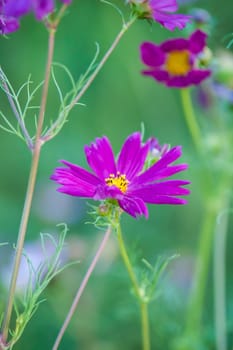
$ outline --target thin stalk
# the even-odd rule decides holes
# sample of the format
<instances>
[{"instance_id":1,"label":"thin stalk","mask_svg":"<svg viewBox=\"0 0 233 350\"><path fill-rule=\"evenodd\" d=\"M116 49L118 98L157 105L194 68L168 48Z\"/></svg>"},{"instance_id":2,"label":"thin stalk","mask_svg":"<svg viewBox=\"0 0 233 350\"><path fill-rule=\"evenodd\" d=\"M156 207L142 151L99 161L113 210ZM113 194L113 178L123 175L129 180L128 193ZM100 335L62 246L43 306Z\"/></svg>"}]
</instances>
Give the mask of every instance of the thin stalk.
<instances>
[{"instance_id":1,"label":"thin stalk","mask_svg":"<svg viewBox=\"0 0 233 350\"><path fill-rule=\"evenodd\" d=\"M2 344L6 343L8 335L9 327L13 306L16 285L19 269L24 243L32 202L35 186L40 155L41 146L42 144L40 139L42 131L45 111L48 93L48 88L50 77L51 67L54 48L55 30L51 30L49 33L48 51L47 64L46 63L45 77L42 94L39 116L38 117L38 122L35 142L32 160L28 182L27 190L25 198L21 221L18 234L18 238L15 253L13 268L9 290L8 299L3 321L1 338ZM1 350L1 343L0 348Z\"/></svg>"},{"instance_id":2,"label":"thin stalk","mask_svg":"<svg viewBox=\"0 0 233 350\"><path fill-rule=\"evenodd\" d=\"M142 340L143 350L150 350L150 338L149 323L148 314L147 303L143 298L138 281L129 258L122 235L120 223L119 223L117 227L117 236L121 255L125 266L127 270L128 274L133 286L134 291L140 306L141 316L142 338Z\"/></svg>"},{"instance_id":3,"label":"thin stalk","mask_svg":"<svg viewBox=\"0 0 233 350\"><path fill-rule=\"evenodd\" d=\"M214 230L216 219L218 212L218 208L211 207L207 207L201 232L200 237L198 253L197 258L196 269L194 279L194 284L191 296L190 297L189 307L187 317L187 322L186 333L187 339L191 333L196 335L199 339L201 328L201 322L203 306L207 280L208 280L208 275L210 259L211 255L213 238Z\"/></svg>"},{"instance_id":4,"label":"thin stalk","mask_svg":"<svg viewBox=\"0 0 233 350\"><path fill-rule=\"evenodd\" d=\"M61 328L54 344L52 350L57 350L59 345L68 326L77 308L80 299L86 286L93 271L105 246L108 240L111 233L111 227L109 227L106 232L103 238L93 259L88 269L76 294L72 304L64 322Z\"/></svg>"},{"instance_id":5,"label":"thin stalk","mask_svg":"<svg viewBox=\"0 0 233 350\"><path fill-rule=\"evenodd\" d=\"M23 134L27 144L30 150L31 148L31 151L33 147L33 143L31 138L25 126L24 121L19 114L13 98L9 90L8 85L5 80L4 77L4 73L3 73L0 68L0 78L5 91L11 108L15 116Z\"/></svg>"},{"instance_id":6,"label":"thin stalk","mask_svg":"<svg viewBox=\"0 0 233 350\"><path fill-rule=\"evenodd\" d=\"M117 235L120 251L122 258L132 284L135 294L136 295L138 300L141 300L141 294L137 278L134 271L127 252L123 238L120 224L119 224L117 228Z\"/></svg>"},{"instance_id":7,"label":"thin stalk","mask_svg":"<svg viewBox=\"0 0 233 350\"><path fill-rule=\"evenodd\" d=\"M216 226L214 244L214 307L215 323L216 345L216 350L228 350L227 342L226 311L226 270L225 266L226 262L226 239L228 226L229 216L229 198L227 198L225 207L227 211L225 211L219 215Z\"/></svg>"},{"instance_id":8,"label":"thin stalk","mask_svg":"<svg viewBox=\"0 0 233 350\"><path fill-rule=\"evenodd\" d=\"M181 99L184 112L185 119L191 135L192 137L193 142L196 148L199 153L202 153L202 141L200 129L196 119L192 104L190 93L190 90L187 88L182 88L184 89L180 89L181 93Z\"/></svg>"},{"instance_id":9,"label":"thin stalk","mask_svg":"<svg viewBox=\"0 0 233 350\"><path fill-rule=\"evenodd\" d=\"M141 308L141 314L142 330L143 348L143 350L150 350L150 338L149 325L148 308L148 303L144 303L142 302L140 306Z\"/></svg>"},{"instance_id":10,"label":"thin stalk","mask_svg":"<svg viewBox=\"0 0 233 350\"><path fill-rule=\"evenodd\" d=\"M67 116L72 109L79 101L84 94L90 86L112 53L117 46L123 36L135 21L138 17L132 17L128 22L124 24L121 30L117 35L113 42L101 60L94 71L84 85L81 90L77 95L67 107L66 112ZM47 131L43 138L44 140L48 140L52 138L53 132L57 127L61 121L62 118L63 118L63 114L60 119L59 117Z\"/></svg>"}]
</instances>

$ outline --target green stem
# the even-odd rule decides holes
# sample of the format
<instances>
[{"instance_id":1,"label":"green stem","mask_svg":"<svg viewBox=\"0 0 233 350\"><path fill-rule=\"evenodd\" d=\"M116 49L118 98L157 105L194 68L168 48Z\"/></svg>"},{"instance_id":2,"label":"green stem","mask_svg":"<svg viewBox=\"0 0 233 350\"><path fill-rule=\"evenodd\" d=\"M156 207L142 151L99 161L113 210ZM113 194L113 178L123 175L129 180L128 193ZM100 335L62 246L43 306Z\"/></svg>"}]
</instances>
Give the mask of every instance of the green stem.
<instances>
[{"instance_id":1,"label":"green stem","mask_svg":"<svg viewBox=\"0 0 233 350\"><path fill-rule=\"evenodd\" d=\"M209 265L212 248L212 244L214 228L218 210L212 207L207 207L206 213L203 224L200 237L198 254L197 257L196 269L194 279L194 287L191 294L189 307L187 317L187 334L194 333L199 339L201 327L201 321L204 299L205 294L206 284L208 277Z\"/></svg>"},{"instance_id":2,"label":"green stem","mask_svg":"<svg viewBox=\"0 0 233 350\"><path fill-rule=\"evenodd\" d=\"M181 93L181 99L184 112L184 114L186 121L188 127L193 140L193 142L198 152L202 153L202 141L200 129L196 119L192 104L190 93L190 90L187 88L182 88L184 89L180 89Z\"/></svg>"},{"instance_id":3,"label":"green stem","mask_svg":"<svg viewBox=\"0 0 233 350\"><path fill-rule=\"evenodd\" d=\"M227 340L226 333L227 335L226 318L226 270L225 266L226 252L226 240L227 232L229 217L229 194L226 199L225 208L227 209L219 215L216 226L214 242L214 309L215 321L216 343L216 350L225 350L228 348L227 344Z\"/></svg>"},{"instance_id":4,"label":"green stem","mask_svg":"<svg viewBox=\"0 0 233 350\"><path fill-rule=\"evenodd\" d=\"M143 299L143 296L136 276L129 258L122 235L120 223L117 226L117 236L121 255L125 266L132 284L135 294L140 305L141 316L142 338L143 350L150 350L150 337L149 326L148 311L147 307L148 303Z\"/></svg>"},{"instance_id":5,"label":"green stem","mask_svg":"<svg viewBox=\"0 0 233 350\"><path fill-rule=\"evenodd\" d=\"M132 283L133 288L136 296L138 300L141 300L141 293L140 291L138 282L129 258L122 235L120 223L117 228L117 235L120 251L123 261L128 273L130 279Z\"/></svg>"},{"instance_id":6,"label":"green stem","mask_svg":"<svg viewBox=\"0 0 233 350\"><path fill-rule=\"evenodd\" d=\"M150 350L150 336L149 325L148 308L148 303L145 303L141 302L141 314L142 330L143 348L145 350Z\"/></svg>"},{"instance_id":7,"label":"green stem","mask_svg":"<svg viewBox=\"0 0 233 350\"><path fill-rule=\"evenodd\" d=\"M49 33L48 54L46 67L45 74L45 79L43 87L40 109L38 118L38 122L35 142L33 152L33 154L28 183L20 225L19 229L14 261L12 274L10 284L7 304L4 316L1 333L0 345L0 349L6 344L9 328L10 321L13 308L14 298L18 274L27 228L32 202L35 186L40 155L41 146L42 144L40 139L42 132L45 111L48 93L48 88L49 84L52 60L54 49L55 30L51 30Z\"/></svg>"},{"instance_id":8,"label":"green stem","mask_svg":"<svg viewBox=\"0 0 233 350\"><path fill-rule=\"evenodd\" d=\"M96 77L107 61L112 53L119 43L121 39L138 17L132 17L128 22L124 24L122 28L101 60L94 71L90 76L84 85L81 90L67 107L66 110L66 115L70 114L69 113L73 108L80 100L84 94L93 82ZM48 140L52 139L54 135L54 129L55 131L65 116L61 115L51 126L43 137L43 139L47 141Z\"/></svg>"},{"instance_id":9,"label":"green stem","mask_svg":"<svg viewBox=\"0 0 233 350\"><path fill-rule=\"evenodd\" d=\"M0 67L0 79L2 82L3 87L6 94L11 108L13 112L20 127L25 140L30 150L33 148L33 143L31 138L28 132L23 119L21 117L19 113L13 97L8 86L6 77Z\"/></svg>"},{"instance_id":10,"label":"green stem","mask_svg":"<svg viewBox=\"0 0 233 350\"><path fill-rule=\"evenodd\" d=\"M108 240L111 233L111 228L109 227L106 232L103 238L93 259L87 271L75 296L72 304L64 322L59 332L55 342L53 346L52 350L57 350L59 346L65 332L77 308L80 299L85 289L91 275L95 267Z\"/></svg>"}]
</instances>

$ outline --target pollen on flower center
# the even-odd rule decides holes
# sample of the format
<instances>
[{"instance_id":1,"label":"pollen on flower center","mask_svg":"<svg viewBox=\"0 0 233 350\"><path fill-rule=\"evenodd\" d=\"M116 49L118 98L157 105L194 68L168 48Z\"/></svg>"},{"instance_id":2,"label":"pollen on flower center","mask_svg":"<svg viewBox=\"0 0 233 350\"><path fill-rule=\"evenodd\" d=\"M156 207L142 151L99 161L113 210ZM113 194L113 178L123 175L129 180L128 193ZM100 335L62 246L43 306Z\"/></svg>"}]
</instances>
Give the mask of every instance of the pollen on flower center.
<instances>
[{"instance_id":1,"label":"pollen on flower center","mask_svg":"<svg viewBox=\"0 0 233 350\"><path fill-rule=\"evenodd\" d=\"M185 50L180 51L178 50L174 50L168 54L165 65L166 69L171 75L176 76L183 76L187 74L191 69L190 58L189 52Z\"/></svg>"},{"instance_id":2,"label":"pollen on flower center","mask_svg":"<svg viewBox=\"0 0 233 350\"><path fill-rule=\"evenodd\" d=\"M109 186L115 186L120 189L121 192L124 193L128 190L127 189L129 182L126 178L126 175L124 174L120 174L118 171L116 175L112 174L110 174L108 178L105 179L106 184Z\"/></svg>"}]
</instances>

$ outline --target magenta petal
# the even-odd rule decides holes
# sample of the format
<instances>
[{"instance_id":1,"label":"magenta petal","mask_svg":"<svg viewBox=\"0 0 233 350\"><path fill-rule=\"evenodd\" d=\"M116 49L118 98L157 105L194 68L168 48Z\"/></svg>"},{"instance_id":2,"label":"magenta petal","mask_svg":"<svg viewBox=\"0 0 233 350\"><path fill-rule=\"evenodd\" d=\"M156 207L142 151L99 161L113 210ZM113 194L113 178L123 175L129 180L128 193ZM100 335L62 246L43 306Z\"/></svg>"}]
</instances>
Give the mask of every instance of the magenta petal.
<instances>
[{"instance_id":1,"label":"magenta petal","mask_svg":"<svg viewBox=\"0 0 233 350\"><path fill-rule=\"evenodd\" d=\"M200 84L200 83L211 75L211 71L210 70L206 70L194 69L196 70L192 70L185 76L169 76L169 77L165 82L165 83L168 87L172 87L183 88L193 85L197 85Z\"/></svg>"},{"instance_id":2,"label":"magenta petal","mask_svg":"<svg viewBox=\"0 0 233 350\"><path fill-rule=\"evenodd\" d=\"M179 38L175 39L171 39L164 42L160 45L160 46L163 51L164 52L168 53L169 52L180 50L182 51L183 50L189 49L189 42L187 39L183 38Z\"/></svg>"},{"instance_id":3,"label":"magenta petal","mask_svg":"<svg viewBox=\"0 0 233 350\"><path fill-rule=\"evenodd\" d=\"M5 6L4 9L4 14L7 16L11 16L16 18L22 16L30 11L31 7L31 0L11 0L7 1Z\"/></svg>"},{"instance_id":4,"label":"magenta petal","mask_svg":"<svg viewBox=\"0 0 233 350\"><path fill-rule=\"evenodd\" d=\"M156 163L153 165L155 166L157 170L162 168L163 167L168 165L178 159L182 154L182 148L181 146L178 146L174 147L170 150Z\"/></svg>"},{"instance_id":5,"label":"magenta petal","mask_svg":"<svg viewBox=\"0 0 233 350\"><path fill-rule=\"evenodd\" d=\"M192 70L189 74L189 78L192 83L192 84L196 85L200 84L203 80L207 79L211 74L212 73L211 70L201 70L195 69L197 70Z\"/></svg>"},{"instance_id":6,"label":"magenta petal","mask_svg":"<svg viewBox=\"0 0 233 350\"><path fill-rule=\"evenodd\" d=\"M190 36L189 41L189 49L193 54L197 54L201 52L204 48L206 45L207 34L205 33L200 30L197 30Z\"/></svg>"},{"instance_id":7,"label":"magenta petal","mask_svg":"<svg viewBox=\"0 0 233 350\"><path fill-rule=\"evenodd\" d=\"M142 59L143 63L151 67L157 67L162 65L165 61L165 55L161 49L160 48L160 47L152 43L148 42L144 42L140 47L141 57L141 61Z\"/></svg>"},{"instance_id":8,"label":"magenta petal","mask_svg":"<svg viewBox=\"0 0 233 350\"><path fill-rule=\"evenodd\" d=\"M101 183L101 180L97 177L81 167L78 166L74 164L64 160L62 160L61 163L62 163L70 168L70 173L71 173L75 176L80 179L88 182L94 185L97 185ZM60 169L62 169L61 167Z\"/></svg>"},{"instance_id":9,"label":"magenta petal","mask_svg":"<svg viewBox=\"0 0 233 350\"><path fill-rule=\"evenodd\" d=\"M169 30L172 31L176 28L182 30L187 24L191 20L191 16L179 14L168 14L156 11L153 14L153 18L163 26Z\"/></svg>"},{"instance_id":10,"label":"magenta petal","mask_svg":"<svg viewBox=\"0 0 233 350\"><path fill-rule=\"evenodd\" d=\"M97 138L95 143L93 143L89 146L85 146L84 150L85 150L87 161L92 170L96 173L97 176L103 180L108 177L109 177L110 174L114 174L116 173L116 169L114 157L111 145L107 137L103 137L101 138Z\"/></svg>"},{"instance_id":11,"label":"magenta petal","mask_svg":"<svg viewBox=\"0 0 233 350\"><path fill-rule=\"evenodd\" d=\"M160 69L156 69L158 70L150 70L152 71L146 70L142 72L144 76L145 75L150 76L156 80L160 82L165 82L165 84L168 79L169 79L169 75L168 72Z\"/></svg>"},{"instance_id":12,"label":"magenta petal","mask_svg":"<svg viewBox=\"0 0 233 350\"><path fill-rule=\"evenodd\" d=\"M95 194L93 198L93 199L97 200L114 199L119 200L123 199L124 196L122 192L115 186L108 186L104 184L102 185L97 186Z\"/></svg>"},{"instance_id":13,"label":"magenta petal","mask_svg":"<svg viewBox=\"0 0 233 350\"><path fill-rule=\"evenodd\" d=\"M175 0L159 0L161 1L155 0L149 0L149 5L152 10L156 11L173 12L177 11L178 9L177 1Z\"/></svg>"},{"instance_id":14,"label":"magenta petal","mask_svg":"<svg viewBox=\"0 0 233 350\"><path fill-rule=\"evenodd\" d=\"M152 198L148 198L148 199L147 203L154 204L166 204L179 205L183 205L188 203L188 201L186 199L169 196L164 195L157 195Z\"/></svg>"},{"instance_id":15,"label":"magenta petal","mask_svg":"<svg viewBox=\"0 0 233 350\"><path fill-rule=\"evenodd\" d=\"M181 182L181 180L174 180L172 181L167 181L159 183L152 184L146 185L134 190L130 191L130 195L133 196L141 198L144 201L149 203L153 203L153 198L157 198L158 195L164 196L180 196L187 195L191 192L187 189L180 186L187 185L188 181Z\"/></svg>"},{"instance_id":16,"label":"magenta petal","mask_svg":"<svg viewBox=\"0 0 233 350\"><path fill-rule=\"evenodd\" d=\"M95 191L95 189L90 185L85 183L81 183L80 181L79 187L66 186L62 186L57 189L58 192L64 193L69 195L72 196L83 198L93 198Z\"/></svg>"},{"instance_id":17,"label":"magenta petal","mask_svg":"<svg viewBox=\"0 0 233 350\"><path fill-rule=\"evenodd\" d=\"M169 76L169 80L168 78L166 82L165 82L168 87L184 88L189 86L193 84L193 81L190 76L190 72L185 76Z\"/></svg>"},{"instance_id":18,"label":"magenta petal","mask_svg":"<svg viewBox=\"0 0 233 350\"><path fill-rule=\"evenodd\" d=\"M153 180L152 178L147 182L152 182L157 181L163 179L167 177L169 177L179 172L186 170L188 167L188 165L186 164L178 164L180 165L167 166L160 170L155 172L153 176Z\"/></svg>"},{"instance_id":19,"label":"magenta petal","mask_svg":"<svg viewBox=\"0 0 233 350\"><path fill-rule=\"evenodd\" d=\"M122 209L130 215L136 218L136 217L144 215L147 219L148 215L148 210L144 202L139 198L132 198L128 196L123 196L125 197L121 200L119 200L119 204Z\"/></svg>"},{"instance_id":20,"label":"magenta petal","mask_svg":"<svg viewBox=\"0 0 233 350\"><path fill-rule=\"evenodd\" d=\"M138 131L129 136L126 140L122 147L117 163L117 169L121 174L125 174L127 179L130 180L139 172L141 171L144 165L146 157L148 153L149 149L149 142L142 146L141 141L141 135Z\"/></svg>"},{"instance_id":21,"label":"magenta petal","mask_svg":"<svg viewBox=\"0 0 233 350\"><path fill-rule=\"evenodd\" d=\"M58 184L62 186L58 188L58 191L74 196L85 197L93 197L96 191L96 187L101 183L101 180L81 167L65 161L61 162L69 167L67 168L62 168L60 167L56 168L50 179L58 183Z\"/></svg>"},{"instance_id":22,"label":"magenta petal","mask_svg":"<svg viewBox=\"0 0 233 350\"><path fill-rule=\"evenodd\" d=\"M165 168L171 163L181 156L182 152L182 150L181 146L176 146L169 151L158 161L152 166L143 173L137 177L134 181L135 184L138 183L144 184L154 181L156 177L157 173Z\"/></svg>"},{"instance_id":23,"label":"magenta petal","mask_svg":"<svg viewBox=\"0 0 233 350\"><path fill-rule=\"evenodd\" d=\"M53 12L54 10L54 1L52 0L34 0L33 2L32 0L33 8L33 9L35 13L36 19L41 20L49 14Z\"/></svg>"},{"instance_id":24,"label":"magenta petal","mask_svg":"<svg viewBox=\"0 0 233 350\"><path fill-rule=\"evenodd\" d=\"M19 22L16 18L3 16L4 15L0 15L0 34L4 35L5 34L9 34L18 30L19 28Z\"/></svg>"},{"instance_id":25,"label":"magenta petal","mask_svg":"<svg viewBox=\"0 0 233 350\"><path fill-rule=\"evenodd\" d=\"M96 190L96 186L92 184L77 177L70 172L70 169L62 168L57 168L50 178L52 180L56 182L61 185L58 189L59 192L65 193L73 196L84 197L93 197L94 194Z\"/></svg>"}]
</instances>

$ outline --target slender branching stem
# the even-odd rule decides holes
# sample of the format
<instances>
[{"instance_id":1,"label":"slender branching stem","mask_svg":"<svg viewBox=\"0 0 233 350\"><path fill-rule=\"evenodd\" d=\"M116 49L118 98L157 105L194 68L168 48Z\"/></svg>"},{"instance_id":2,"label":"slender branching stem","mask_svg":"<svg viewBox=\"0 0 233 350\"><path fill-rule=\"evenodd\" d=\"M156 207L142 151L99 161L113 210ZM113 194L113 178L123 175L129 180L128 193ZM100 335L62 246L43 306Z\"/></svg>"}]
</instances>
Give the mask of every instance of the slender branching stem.
<instances>
[{"instance_id":1,"label":"slender branching stem","mask_svg":"<svg viewBox=\"0 0 233 350\"><path fill-rule=\"evenodd\" d=\"M132 17L130 21L124 24L121 30L116 37L112 44L107 51L100 62L95 70L81 90L71 103L68 109L72 109L79 101L89 87L92 83L112 53L113 52L123 36L134 22L138 18L136 17Z\"/></svg>"},{"instance_id":2,"label":"slender branching stem","mask_svg":"<svg viewBox=\"0 0 233 350\"><path fill-rule=\"evenodd\" d=\"M148 308L148 303L144 298L143 292L141 291L140 286L134 271L128 255L122 235L120 223L119 223L117 227L117 236L121 255L125 266L132 284L134 292L136 296L139 303L141 315L142 338L142 340L143 350L150 350L150 333L149 329Z\"/></svg>"},{"instance_id":3,"label":"slender branching stem","mask_svg":"<svg viewBox=\"0 0 233 350\"><path fill-rule=\"evenodd\" d=\"M66 115L70 114L69 113L73 108L80 100L84 94L93 82L96 77L105 64L108 59L114 50L117 46L123 36L135 21L138 17L132 17L128 22L124 23L124 24L120 32L119 32L109 48L99 63L94 71L84 85L80 91L67 107L65 111ZM54 130L56 130L59 125L63 119L63 114L61 114L61 115L52 125L47 131L43 138L44 140L48 140L52 138Z\"/></svg>"},{"instance_id":4,"label":"slender branching stem","mask_svg":"<svg viewBox=\"0 0 233 350\"><path fill-rule=\"evenodd\" d=\"M8 85L5 79L4 78L4 74L0 68L0 78L2 82L2 85L6 94L11 108L14 114L19 125L23 135L30 150L31 148L31 151L33 147L33 143L31 138L25 126L24 120L21 117L19 113L15 104L15 102L9 90Z\"/></svg>"},{"instance_id":5,"label":"slender branching stem","mask_svg":"<svg viewBox=\"0 0 233 350\"><path fill-rule=\"evenodd\" d=\"M77 292L75 296L72 304L64 322L61 328L54 344L52 350L57 350L59 346L65 332L77 308L80 299L88 282L91 275L107 242L111 233L111 227L109 227L106 231L104 236L93 259L87 271Z\"/></svg>"},{"instance_id":6,"label":"slender branching stem","mask_svg":"<svg viewBox=\"0 0 233 350\"><path fill-rule=\"evenodd\" d=\"M13 307L16 285L22 253L25 239L32 202L35 186L40 155L41 146L42 144L40 139L42 132L44 118L47 99L51 68L54 49L55 30L53 29L49 31L48 55L45 73L45 77L42 94L40 109L38 117L38 121L35 142L33 152L32 160L28 182L27 190L19 230L17 243L15 253L13 268L9 290L8 299L3 321L1 338L2 344L6 343L8 335L10 321ZM1 350L1 343L0 348Z\"/></svg>"}]
</instances>

